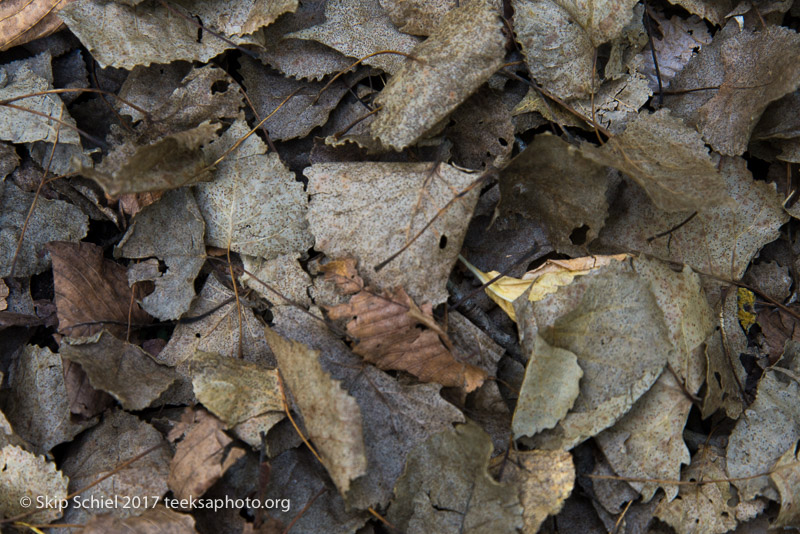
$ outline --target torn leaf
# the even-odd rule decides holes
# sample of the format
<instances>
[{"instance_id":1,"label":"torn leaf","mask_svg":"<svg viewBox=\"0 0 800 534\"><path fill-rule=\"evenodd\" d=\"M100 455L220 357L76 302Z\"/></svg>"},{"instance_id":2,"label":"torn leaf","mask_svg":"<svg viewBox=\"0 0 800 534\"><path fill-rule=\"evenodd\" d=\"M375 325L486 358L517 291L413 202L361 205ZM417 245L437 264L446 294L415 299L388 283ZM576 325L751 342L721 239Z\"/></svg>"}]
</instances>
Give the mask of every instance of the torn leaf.
<instances>
[{"instance_id":1,"label":"torn leaf","mask_svg":"<svg viewBox=\"0 0 800 534\"><path fill-rule=\"evenodd\" d=\"M413 59L406 60L401 70L392 77L374 103L382 107L371 127L372 134L385 145L399 151L415 142L438 122L445 117L482 84L501 66L505 53L505 39L498 11L490 0L474 0L448 12L432 35L412 51Z\"/></svg>"}]
</instances>

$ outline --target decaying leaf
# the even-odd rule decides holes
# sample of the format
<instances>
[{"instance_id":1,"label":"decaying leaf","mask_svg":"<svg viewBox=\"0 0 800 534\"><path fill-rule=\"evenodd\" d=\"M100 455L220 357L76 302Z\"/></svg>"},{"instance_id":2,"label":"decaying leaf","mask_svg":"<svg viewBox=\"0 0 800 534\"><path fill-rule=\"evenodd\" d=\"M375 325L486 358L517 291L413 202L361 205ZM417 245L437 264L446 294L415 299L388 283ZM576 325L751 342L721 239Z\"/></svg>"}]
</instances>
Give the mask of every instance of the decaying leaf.
<instances>
[{"instance_id":1,"label":"decaying leaf","mask_svg":"<svg viewBox=\"0 0 800 534\"><path fill-rule=\"evenodd\" d=\"M223 431L224 423L204 410L187 408L181 419L181 423L173 428L169 435L170 441L178 441L174 455L169 466L169 477L167 482L170 489L178 499L199 498L240 458L245 454L244 450L234 445L232 440Z\"/></svg>"},{"instance_id":2,"label":"decaying leaf","mask_svg":"<svg viewBox=\"0 0 800 534\"><path fill-rule=\"evenodd\" d=\"M275 306L295 304L306 306L310 305L308 289L312 284L311 278L298 261L299 253L282 255L270 260L245 255L241 256L244 267L250 275L246 274L240 279L243 284L255 291Z\"/></svg>"},{"instance_id":3,"label":"decaying leaf","mask_svg":"<svg viewBox=\"0 0 800 534\"><path fill-rule=\"evenodd\" d=\"M715 25L722 25L725 20L727 15L732 12L734 8L739 2L736 0L669 0L672 4L681 6L691 13L706 19Z\"/></svg>"},{"instance_id":4,"label":"decaying leaf","mask_svg":"<svg viewBox=\"0 0 800 534\"><path fill-rule=\"evenodd\" d=\"M367 472L367 460L362 425L362 415L358 404L352 396L342 389L340 382L332 378L322 367L319 361L320 353L299 342L285 339L267 326L265 333L267 340L276 356L283 377L303 417L309 438L317 447L322 461L340 493L346 496L352 481Z\"/></svg>"},{"instance_id":5,"label":"decaying leaf","mask_svg":"<svg viewBox=\"0 0 800 534\"><path fill-rule=\"evenodd\" d=\"M117 518L110 514L97 514L90 519L82 530L82 534L104 534L108 532L127 532L139 534L195 534L195 520L190 514L182 514L162 506L157 506L148 509L139 515L123 519Z\"/></svg>"},{"instance_id":6,"label":"decaying leaf","mask_svg":"<svg viewBox=\"0 0 800 534\"><path fill-rule=\"evenodd\" d=\"M454 109L492 75L503 63L505 40L498 11L490 0L474 0L447 13L431 36L411 51L413 58L404 62L402 68L392 77L375 102L382 107L371 127L372 134L386 146L400 150L412 144Z\"/></svg>"},{"instance_id":7,"label":"decaying leaf","mask_svg":"<svg viewBox=\"0 0 800 534\"><path fill-rule=\"evenodd\" d=\"M88 228L88 217L74 206L63 201L39 198L28 222L12 274L14 257L30 207L34 200L35 194L21 191L15 184L1 182L0 187L0 252L0 277L14 276L25 277L39 273L47 268L50 259L45 253L45 244L51 241L78 241L86 235Z\"/></svg>"},{"instance_id":8,"label":"decaying leaf","mask_svg":"<svg viewBox=\"0 0 800 534\"><path fill-rule=\"evenodd\" d=\"M275 328L277 332L321 352L320 362L326 372L346 386L361 410L367 461L367 474L352 481L346 500L349 506L361 509L376 505L385 506L391 497L393 487L405 468L406 457L410 450L436 433L452 428L452 423L465 421L463 414L440 396L441 386L433 384L404 385L354 355L325 325L293 307L282 306L275 318Z\"/></svg>"},{"instance_id":9,"label":"decaying leaf","mask_svg":"<svg viewBox=\"0 0 800 534\"><path fill-rule=\"evenodd\" d=\"M575 468L572 457L567 451L552 451L534 450L532 451L511 451L506 459L494 467L493 472L501 468L503 475L500 481L506 483L513 483L519 487L520 503L523 508L523 525L522 532L536 532L548 516L557 514L573 490L575 479Z\"/></svg>"},{"instance_id":10,"label":"decaying leaf","mask_svg":"<svg viewBox=\"0 0 800 534\"><path fill-rule=\"evenodd\" d=\"M70 407L60 358L48 349L27 345L9 372L10 389L2 393L2 410L18 435L32 444L36 452L42 454L48 452L56 445L70 440L97 421L73 422L70 417Z\"/></svg>"},{"instance_id":11,"label":"decaying leaf","mask_svg":"<svg viewBox=\"0 0 800 534\"><path fill-rule=\"evenodd\" d=\"M591 241L596 238L605 221L608 208L606 193L610 183L608 172L604 167L581 155L579 150L559 138L549 134L544 134L535 137L532 143L503 170L500 181L501 202L499 209L505 213L514 212L543 223L547 230L549 240L560 251L572 250ZM573 236L573 232L585 230L585 237L579 239Z\"/></svg>"},{"instance_id":12,"label":"decaying leaf","mask_svg":"<svg viewBox=\"0 0 800 534\"><path fill-rule=\"evenodd\" d=\"M192 11L208 25L228 36L251 34L263 26L267 26L276 20L282 14L296 10L299 4L298 0L245 0L233 4L227 3L222 6L217 2L193 2L186 4Z\"/></svg>"},{"instance_id":13,"label":"decaying leaf","mask_svg":"<svg viewBox=\"0 0 800 534\"><path fill-rule=\"evenodd\" d=\"M162 273L158 269L150 275L136 278L155 281L155 290L141 301L142 309L161 320L177 319L188 310L195 295L193 282L205 262L204 231L205 225L191 190L185 188L174 191L169 191L158 201L146 207L134 217L128 230L115 249L115 255L130 258L160 257L166 264L166 272Z\"/></svg>"},{"instance_id":14,"label":"decaying leaf","mask_svg":"<svg viewBox=\"0 0 800 534\"><path fill-rule=\"evenodd\" d=\"M637 189L626 187L610 209L610 215L596 243L602 243L601 248L622 248L648 253L660 258L688 264L696 271L736 280L742 277L749 262L762 246L778 237L778 229L789 217L780 207L781 201L773 185L753 180L745 161L740 158L723 158L719 165L727 193L733 200L733 205L724 204L704 209L692 217L692 212L670 213L660 210Z\"/></svg>"},{"instance_id":15,"label":"decaying leaf","mask_svg":"<svg viewBox=\"0 0 800 534\"><path fill-rule=\"evenodd\" d=\"M503 100L501 93L490 90L480 90L469 98L451 115L450 124L445 132L448 139L453 142L451 153L455 163L463 167L474 169L480 169L490 165L495 168L503 168L510 158L514 141L514 129L510 111Z\"/></svg>"},{"instance_id":16,"label":"decaying leaf","mask_svg":"<svg viewBox=\"0 0 800 534\"><path fill-rule=\"evenodd\" d=\"M541 336L549 345L575 353L583 373L580 383L580 393L571 410L554 429L541 432L532 439L534 446L550 449L568 449L610 426L629 410L632 404L651 387L661 373L673 348L663 314L646 281L630 270L627 262L612 262L606 267L592 271L536 302L521 297L513 303L518 320L523 350L531 354L536 334Z\"/></svg>"},{"instance_id":17,"label":"decaying leaf","mask_svg":"<svg viewBox=\"0 0 800 534\"><path fill-rule=\"evenodd\" d=\"M459 360L449 339L433 317L431 304L426 304L419 308L401 287L380 295L366 289L351 297L350 302L327 308L328 315L332 320L347 319L347 333L358 341L353 348L354 352L383 370L401 370L409 372L424 382L435 382L445 386L462 388L467 392L471 392L483 383L487 375L484 370Z\"/></svg>"},{"instance_id":18,"label":"decaying leaf","mask_svg":"<svg viewBox=\"0 0 800 534\"><path fill-rule=\"evenodd\" d=\"M263 367L258 364L217 354L198 351L189 362L189 373L192 379L195 396L206 408L223 421L231 431L254 448L260 446L260 433L268 431L271 427L284 418L283 405L278 382L278 370Z\"/></svg>"},{"instance_id":19,"label":"decaying leaf","mask_svg":"<svg viewBox=\"0 0 800 534\"><path fill-rule=\"evenodd\" d=\"M11 0L3 2L0 8L0 51L44 37L60 29L63 23L57 15L58 11L72 0Z\"/></svg>"},{"instance_id":20,"label":"decaying leaf","mask_svg":"<svg viewBox=\"0 0 800 534\"><path fill-rule=\"evenodd\" d=\"M428 36L434 31L445 14L459 5L458 0L380 0L380 4L388 14L392 22L402 32L414 35Z\"/></svg>"},{"instance_id":21,"label":"decaying leaf","mask_svg":"<svg viewBox=\"0 0 800 534\"><path fill-rule=\"evenodd\" d=\"M327 0L325 7L325 23L290 34L286 37L301 39L312 39L328 46L347 56L358 58L381 51L390 50L409 53L420 40L412 36L402 33L392 24L391 20L381 6L378 0ZM383 54L366 59L364 63L381 69L391 74L398 73L405 58L395 54Z\"/></svg>"},{"instance_id":22,"label":"decaying leaf","mask_svg":"<svg viewBox=\"0 0 800 534\"><path fill-rule=\"evenodd\" d=\"M613 167L619 170L643 187L658 208L669 212L687 210L699 210L726 202L724 181L711 158L699 134L665 109L651 114L644 112L629 124L623 133L612 138L601 149L585 143L581 148L582 155L596 163Z\"/></svg>"},{"instance_id":23,"label":"decaying leaf","mask_svg":"<svg viewBox=\"0 0 800 534\"><path fill-rule=\"evenodd\" d=\"M523 524L519 490L515 484L499 484L488 474L487 465L493 448L490 438L473 422L434 435L409 454L404 475L398 480L387 518L394 526L410 534L433 532L446 533L473 533L486 532L514 534ZM440 475L448 472L446 478Z\"/></svg>"},{"instance_id":24,"label":"decaying leaf","mask_svg":"<svg viewBox=\"0 0 800 534\"><path fill-rule=\"evenodd\" d=\"M267 153L267 146L256 135L251 135L237 150L226 157L216 168L213 182L197 185L195 189L196 200L206 223L206 244L268 259L284 254L308 250L313 245L306 220L307 200L302 183L295 180L295 175L287 169L276 153ZM216 160L241 137L250 130L240 119L230 127L220 139L210 145L205 151L211 161Z\"/></svg>"},{"instance_id":25,"label":"decaying leaf","mask_svg":"<svg viewBox=\"0 0 800 534\"><path fill-rule=\"evenodd\" d=\"M781 508L778 516L771 526L778 528L797 528L800 523L798 515L797 497L800 490L800 469L800 457L798 457L796 445L793 445L780 457L770 471L770 477L772 482L776 487L780 495Z\"/></svg>"},{"instance_id":26,"label":"decaying leaf","mask_svg":"<svg viewBox=\"0 0 800 534\"><path fill-rule=\"evenodd\" d=\"M171 453L167 442L154 427L123 411L117 410L106 413L101 424L87 431L73 441L62 465L62 470L70 479L70 492L83 488L114 471L111 475L81 493L81 499L103 499L110 495L117 495L120 500L137 496L162 496L168 491L167 478ZM85 523L91 516L91 511L84 507L70 507L64 517L64 522L75 523ZM117 517L128 517L137 513L137 508L120 508L109 510ZM115 471L122 463L150 450L148 453L123 469Z\"/></svg>"},{"instance_id":27,"label":"decaying leaf","mask_svg":"<svg viewBox=\"0 0 800 534\"><path fill-rule=\"evenodd\" d=\"M102 248L90 243L51 242L46 246L52 258L55 290L55 301L58 311L59 331L70 337L84 337L89 336L105 328L113 335L124 338L128 329L126 325L140 325L148 323L151 318L135 302L133 293L127 282L126 269L121 265L104 258Z\"/></svg>"},{"instance_id":28,"label":"decaying leaf","mask_svg":"<svg viewBox=\"0 0 800 534\"><path fill-rule=\"evenodd\" d=\"M698 56L690 62L672 84L672 89L679 91L676 96L665 99L665 105L674 109L676 114L696 126L708 143L718 152L725 155L740 155L746 150L749 138L764 111L770 103L795 90L800 84L800 72L793 67L800 59L800 37L795 31L779 26L769 26L758 32L743 30L733 21L716 35L710 46L703 48ZM719 86L719 91L702 91L694 93L679 93L683 89L699 87Z\"/></svg>"},{"instance_id":29,"label":"decaying leaf","mask_svg":"<svg viewBox=\"0 0 800 534\"><path fill-rule=\"evenodd\" d=\"M783 367L776 367L766 371L759 383L756 399L745 411L743 416L738 420L730 437L726 453L727 459L727 472L732 478L755 477L733 482L743 500L749 500L759 495L764 495L773 500L780 500L774 488L770 486L768 474L770 470L786 451L793 447L800 438L800 412L796 400L800 394L800 387L795 378L798 374L798 362L793 362L790 368L786 369L789 375L782 373Z\"/></svg>"},{"instance_id":30,"label":"decaying leaf","mask_svg":"<svg viewBox=\"0 0 800 534\"><path fill-rule=\"evenodd\" d=\"M739 521L744 522L754 517L767 506L763 501L753 501L745 499L741 495L737 498L735 492L728 482L724 481L727 477L725 470L725 456L713 446L701 445L693 457L691 464L683 473L681 480L701 482L705 480L713 480L717 482L700 485L689 484L680 486L677 498L669 502L665 500L660 503L654 515L675 529L678 534L692 534L696 533L721 534L729 531L736 527Z\"/></svg>"},{"instance_id":31,"label":"decaying leaf","mask_svg":"<svg viewBox=\"0 0 800 534\"><path fill-rule=\"evenodd\" d=\"M103 0L89 0L71 3L60 10L59 15L102 67L111 66L130 70L138 65L149 65L153 63L169 63L177 60L206 61L233 46L207 33L203 33L203 38L198 42L198 28L191 21L176 15L159 2L145 2L138 5L128 5L124 2L107 2ZM211 4L205 9L217 11L225 4L217 0L203 0L199 2L181 0L172 2L173 8L184 13L191 20L191 13L203 9L196 4Z\"/></svg>"},{"instance_id":32,"label":"decaying leaf","mask_svg":"<svg viewBox=\"0 0 800 534\"><path fill-rule=\"evenodd\" d=\"M63 358L79 364L87 374L92 387L109 393L120 402L126 410L141 410L147 407L176 380L175 372L170 368L156 363L151 356L135 345L122 341L103 331L89 338L85 338L75 341L62 343L60 353Z\"/></svg>"},{"instance_id":33,"label":"decaying leaf","mask_svg":"<svg viewBox=\"0 0 800 534\"><path fill-rule=\"evenodd\" d=\"M0 450L0 515L4 518L14 517L30 511L30 502L36 508L42 508L37 504L43 495L58 502L66 498L68 480L56 467L54 463L14 445L7 445ZM63 511L57 507L44 508L24 518L31 523L47 523L60 517ZM27 499L28 506L24 506L24 499Z\"/></svg>"},{"instance_id":34,"label":"decaying leaf","mask_svg":"<svg viewBox=\"0 0 800 534\"><path fill-rule=\"evenodd\" d=\"M369 284L386 290L400 285L417 301L439 304L447 299L445 285L467 230L467 225L479 192L474 190L457 199L453 198L472 182L476 176L457 170L448 164L426 163L324 163L305 168L304 175L309 178L308 191L311 197L308 218L311 232L316 238L315 248L332 258L354 257L361 267L361 273ZM405 245L452 199L449 209L440 217L404 252L377 273L374 267Z\"/></svg>"}]
</instances>

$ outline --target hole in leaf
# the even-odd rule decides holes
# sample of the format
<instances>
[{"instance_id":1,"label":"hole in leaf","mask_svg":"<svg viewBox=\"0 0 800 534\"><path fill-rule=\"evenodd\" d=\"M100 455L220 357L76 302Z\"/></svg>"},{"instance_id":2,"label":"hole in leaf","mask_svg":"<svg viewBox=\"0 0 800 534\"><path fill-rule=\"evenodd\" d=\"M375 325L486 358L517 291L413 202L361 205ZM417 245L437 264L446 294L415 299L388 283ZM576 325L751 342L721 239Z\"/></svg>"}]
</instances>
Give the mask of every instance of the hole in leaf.
<instances>
[{"instance_id":1,"label":"hole in leaf","mask_svg":"<svg viewBox=\"0 0 800 534\"><path fill-rule=\"evenodd\" d=\"M211 93L213 94L225 92L229 86L229 82L224 80L218 80L212 84L211 89Z\"/></svg>"},{"instance_id":2,"label":"hole in leaf","mask_svg":"<svg viewBox=\"0 0 800 534\"><path fill-rule=\"evenodd\" d=\"M440 238L439 243L439 248L442 249L446 248L447 244L447 239L446 235L442 235Z\"/></svg>"},{"instance_id":3,"label":"hole in leaf","mask_svg":"<svg viewBox=\"0 0 800 534\"><path fill-rule=\"evenodd\" d=\"M586 243L589 228L586 224L582 226L574 229L570 235L570 241L575 245L582 245Z\"/></svg>"}]
</instances>

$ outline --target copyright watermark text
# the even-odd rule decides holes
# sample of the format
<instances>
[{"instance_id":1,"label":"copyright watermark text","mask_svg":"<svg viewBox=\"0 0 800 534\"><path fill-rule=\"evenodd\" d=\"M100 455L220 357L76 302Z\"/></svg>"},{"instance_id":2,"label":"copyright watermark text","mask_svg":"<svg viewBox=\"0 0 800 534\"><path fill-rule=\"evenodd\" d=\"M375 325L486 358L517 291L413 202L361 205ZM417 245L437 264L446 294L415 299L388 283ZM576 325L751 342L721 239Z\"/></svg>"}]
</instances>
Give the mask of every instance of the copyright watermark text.
<instances>
[{"instance_id":1,"label":"copyright watermark text","mask_svg":"<svg viewBox=\"0 0 800 534\"><path fill-rule=\"evenodd\" d=\"M20 498L19 503L23 508L50 509L64 510L68 507L98 511L117 509L144 509L153 508L160 503L167 508L184 510L207 509L215 512L222 509L279 509L284 512L288 512L291 508L291 499L266 499L244 498L239 499L226 496L222 498L201 498L191 497L183 499L171 498L166 498L159 496L131 496L127 495L99 496L82 496L78 495L69 499L40 496L33 497L25 496Z\"/></svg>"}]
</instances>

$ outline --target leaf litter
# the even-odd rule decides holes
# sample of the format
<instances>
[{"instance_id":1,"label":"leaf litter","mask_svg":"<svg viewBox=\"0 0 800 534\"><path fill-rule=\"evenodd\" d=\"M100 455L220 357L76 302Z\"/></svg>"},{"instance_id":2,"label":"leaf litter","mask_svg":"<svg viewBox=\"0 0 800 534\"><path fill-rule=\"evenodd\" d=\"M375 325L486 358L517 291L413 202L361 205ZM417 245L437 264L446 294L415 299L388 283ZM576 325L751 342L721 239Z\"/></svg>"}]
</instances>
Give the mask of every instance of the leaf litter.
<instances>
[{"instance_id":1,"label":"leaf litter","mask_svg":"<svg viewBox=\"0 0 800 534\"><path fill-rule=\"evenodd\" d=\"M415 0L281 1L88 0L83 2L9 2L0 18L0 163L0 352L2 356L0 528L58 521L96 532L129 529L145 532L566 532L604 528L621 532L724 532L749 528L797 528L797 320L797 168L798 9L789 2L490 0L419 2ZM17 506L22 495L76 493L82 497L269 498L274 506L218 510L179 508L28 510Z\"/></svg>"}]
</instances>

